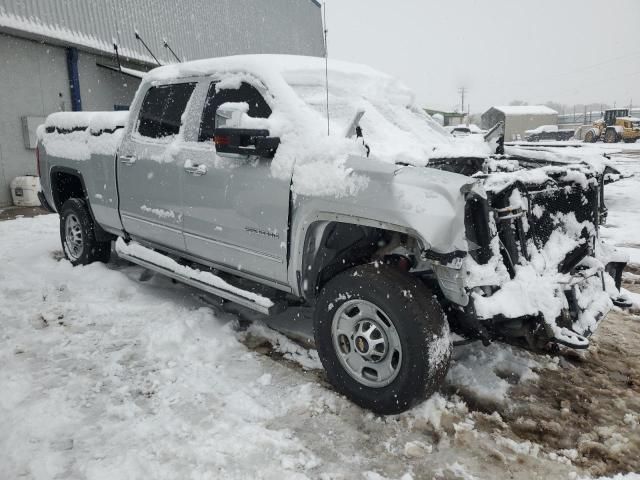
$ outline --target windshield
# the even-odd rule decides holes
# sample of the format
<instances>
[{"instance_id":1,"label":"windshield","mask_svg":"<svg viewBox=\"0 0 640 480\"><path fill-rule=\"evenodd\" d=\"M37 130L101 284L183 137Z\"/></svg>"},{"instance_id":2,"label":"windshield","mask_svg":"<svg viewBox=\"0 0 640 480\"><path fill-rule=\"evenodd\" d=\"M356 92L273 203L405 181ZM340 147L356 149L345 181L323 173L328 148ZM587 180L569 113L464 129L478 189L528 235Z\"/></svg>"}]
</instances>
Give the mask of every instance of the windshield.
<instances>
[{"instance_id":1,"label":"windshield","mask_svg":"<svg viewBox=\"0 0 640 480\"><path fill-rule=\"evenodd\" d=\"M407 160L411 163L424 163L437 145L450 145L452 141L450 135L424 111L414 105L412 93L398 82L388 77L360 77L355 74L329 71L329 113L331 134L344 136L359 111L365 112L359 124L362 128L366 142L371 148L372 155L390 158L394 161L402 161ZM327 98L324 82L324 72L319 72L313 78L309 75L303 80L294 75L288 74L286 79L297 95L324 119L327 113Z\"/></svg>"}]
</instances>

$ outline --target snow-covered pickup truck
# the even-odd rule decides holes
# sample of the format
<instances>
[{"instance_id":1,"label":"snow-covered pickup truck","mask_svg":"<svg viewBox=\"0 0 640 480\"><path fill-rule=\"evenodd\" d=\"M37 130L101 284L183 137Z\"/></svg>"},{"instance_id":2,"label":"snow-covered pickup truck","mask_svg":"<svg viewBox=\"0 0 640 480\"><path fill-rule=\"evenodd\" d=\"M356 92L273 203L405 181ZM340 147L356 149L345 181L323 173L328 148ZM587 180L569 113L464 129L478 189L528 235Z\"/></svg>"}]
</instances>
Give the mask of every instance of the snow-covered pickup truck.
<instances>
[{"instance_id":1,"label":"snow-covered pickup truck","mask_svg":"<svg viewBox=\"0 0 640 480\"><path fill-rule=\"evenodd\" d=\"M561 157L553 153L501 148L479 136L474 142L457 142L415 104L411 92L393 78L362 66L330 61L327 94L323 59L288 56L239 56L164 66L149 72L142 83L128 113L58 113L50 115L39 131L38 159L44 204L60 214L60 233L65 255L74 266L108 260L113 247L125 259L267 315L299 309L312 310L316 346L331 383L358 404L381 413L401 412L432 393L440 385L448 368L451 350L450 327L467 339L502 340L536 350L560 343L581 349L620 294L618 288L625 260L600 241L597 231L606 214L603 199L605 159Z\"/></svg>"}]
</instances>

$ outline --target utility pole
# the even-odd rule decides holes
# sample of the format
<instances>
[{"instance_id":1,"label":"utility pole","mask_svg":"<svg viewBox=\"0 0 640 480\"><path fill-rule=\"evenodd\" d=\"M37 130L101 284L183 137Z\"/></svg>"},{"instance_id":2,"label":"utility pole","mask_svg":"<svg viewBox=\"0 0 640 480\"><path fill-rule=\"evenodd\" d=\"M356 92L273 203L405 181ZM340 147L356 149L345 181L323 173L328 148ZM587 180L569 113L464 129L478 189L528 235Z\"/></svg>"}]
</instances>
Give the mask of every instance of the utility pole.
<instances>
[{"instance_id":1,"label":"utility pole","mask_svg":"<svg viewBox=\"0 0 640 480\"><path fill-rule=\"evenodd\" d=\"M465 112L464 101L466 90L465 86L458 89L458 90L461 95L461 112L463 113Z\"/></svg>"}]
</instances>

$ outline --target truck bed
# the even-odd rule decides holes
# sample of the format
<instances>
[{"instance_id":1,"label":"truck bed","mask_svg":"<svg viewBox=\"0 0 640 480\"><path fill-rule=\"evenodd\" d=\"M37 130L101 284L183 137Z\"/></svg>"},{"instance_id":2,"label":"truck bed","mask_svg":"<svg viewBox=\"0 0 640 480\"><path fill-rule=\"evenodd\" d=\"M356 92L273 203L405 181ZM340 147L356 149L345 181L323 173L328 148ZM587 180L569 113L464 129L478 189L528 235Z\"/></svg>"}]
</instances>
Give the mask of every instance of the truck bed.
<instances>
[{"instance_id":1,"label":"truck bed","mask_svg":"<svg viewBox=\"0 0 640 480\"><path fill-rule=\"evenodd\" d=\"M38 146L39 166L41 173L42 190L49 205L55 209L56 203L50 183L55 172L72 171L80 172L84 182L83 188L90 203L96 222L108 228L121 229L118 213L118 197L116 187L115 155L119 146L129 118L129 111L117 112L60 112L49 115L44 124L38 128Z\"/></svg>"}]
</instances>

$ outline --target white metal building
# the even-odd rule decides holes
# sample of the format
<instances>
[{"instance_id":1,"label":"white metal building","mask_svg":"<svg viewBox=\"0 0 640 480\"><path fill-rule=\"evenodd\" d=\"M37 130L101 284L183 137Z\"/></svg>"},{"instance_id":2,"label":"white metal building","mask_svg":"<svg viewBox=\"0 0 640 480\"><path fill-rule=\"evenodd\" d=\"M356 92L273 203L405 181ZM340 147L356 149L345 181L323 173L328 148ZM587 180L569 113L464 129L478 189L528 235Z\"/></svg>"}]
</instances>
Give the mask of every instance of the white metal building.
<instances>
[{"instance_id":1,"label":"white metal building","mask_svg":"<svg viewBox=\"0 0 640 480\"><path fill-rule=\"evenodd\" d=\"M541 105L529 105L525 106L496 106L491 108L481 115L482 128L489 129L502 120L505 122L505 141L510 141L524 139L525 131L533 129L543 125L558 125L558 112L548 107Z\"/></svg>"},{"instance_id":2,"label":"white metal building","mask_svg":"<svg viewBox=\"0 0 640 480\"><path fill-rule=\"evenodd\" d=\"M139 84L139 77L121 73L116 67L114 44L117 45L122 66L145 71L160 63L164 64L184 60L248 53L278 53L320 56L324 53L320 4L313 0L0 0L0 207L11 203L9 183L16 176L35 174L35 129L49 113L64 110L110 110L127 108ZM136 31L150 49L150 54L136 37ZM164 46L165 40L171 49Z\"/></svg>"}]
</instances>

